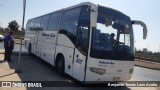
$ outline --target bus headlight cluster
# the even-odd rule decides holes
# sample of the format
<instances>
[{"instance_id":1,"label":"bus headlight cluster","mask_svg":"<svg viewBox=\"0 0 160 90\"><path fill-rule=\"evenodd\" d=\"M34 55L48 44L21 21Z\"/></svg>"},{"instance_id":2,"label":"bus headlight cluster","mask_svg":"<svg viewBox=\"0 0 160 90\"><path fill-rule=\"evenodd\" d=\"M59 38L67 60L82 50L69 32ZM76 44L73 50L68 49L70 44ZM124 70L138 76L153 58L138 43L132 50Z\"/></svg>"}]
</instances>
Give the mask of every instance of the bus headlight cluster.
<instances>
[{"instance_id":1,"label":"bus headlight cluster","mask_svg":"<svg viewBox=\"0 0 160 90\"><path fill-rule=\"evenodd\" d=\"M106 69L99 68L91 67L90 66L90 71L101 75L105 74L106 70Z\"/></svg>"}]
</instances>

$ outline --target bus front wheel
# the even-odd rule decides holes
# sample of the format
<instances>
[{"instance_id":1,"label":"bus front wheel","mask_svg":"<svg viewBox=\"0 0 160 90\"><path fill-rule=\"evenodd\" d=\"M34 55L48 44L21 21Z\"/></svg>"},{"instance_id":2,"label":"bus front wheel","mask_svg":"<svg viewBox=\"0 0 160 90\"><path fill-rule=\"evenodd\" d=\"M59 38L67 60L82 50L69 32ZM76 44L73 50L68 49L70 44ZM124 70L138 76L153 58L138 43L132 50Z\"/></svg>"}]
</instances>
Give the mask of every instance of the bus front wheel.
<instances>
[{"instance_id":1,"label":"bus front wheel","mask_svg":"<svg viewBox=\"0 0 160 90\"><path fill-rule=\"evenodd\" d=\"M58 61L57 70L58 68L58 73L59 75L63 75L64 73L64 58L65 57L61 56Z\"/></svg>"}]
</instances>

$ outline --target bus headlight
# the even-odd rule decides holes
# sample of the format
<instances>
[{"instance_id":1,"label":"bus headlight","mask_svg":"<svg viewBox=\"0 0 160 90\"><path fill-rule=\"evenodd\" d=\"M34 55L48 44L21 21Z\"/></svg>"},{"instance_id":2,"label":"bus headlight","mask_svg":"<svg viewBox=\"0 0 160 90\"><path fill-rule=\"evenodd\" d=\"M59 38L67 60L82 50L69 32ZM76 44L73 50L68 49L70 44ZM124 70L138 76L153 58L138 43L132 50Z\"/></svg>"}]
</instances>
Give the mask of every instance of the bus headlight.
<instances>
[{"instance_id":1,"label":"bus headlight","mask_svg":"<svg viewBox=\"0 0 160 90\"><path fill-rule=\"evenodd\" d=\"M106 69L99 68L91 67L90 66L90 71L101 75L105 74L106 70Z\"/></svg>"},{"instance_id":2,"label":"bus headlight","mask_svg":"<svg viewBox=\"0 0 160 90\"><path fill-rule=\"evenodd\" d=\"M129 74L132 74L134 69L132 68L133 69L129 69Z\"/></svg>"}]
</instances>

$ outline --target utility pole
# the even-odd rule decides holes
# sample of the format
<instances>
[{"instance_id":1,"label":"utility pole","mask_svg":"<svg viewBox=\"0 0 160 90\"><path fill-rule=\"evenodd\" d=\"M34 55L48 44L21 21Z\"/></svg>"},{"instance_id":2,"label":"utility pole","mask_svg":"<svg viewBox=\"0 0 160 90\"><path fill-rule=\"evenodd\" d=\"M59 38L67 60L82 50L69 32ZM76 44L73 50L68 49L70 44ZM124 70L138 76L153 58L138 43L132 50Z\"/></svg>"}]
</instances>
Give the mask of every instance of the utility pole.
<instances>
[{"instance_id":1,"label":"utility pole","mask_svg":"<svg viewBox=\"0 0 160 90\"><path fill-rule=\"evenodd\" d=\"M22 27L21 40L20 49L18 62L18 66L15 72L18 73L22 73L22 69L20 67L21 54L22 50L22 41L24 33L24 24L25 16L26 4L26 0L23 0L23 16L22 23Z\"/></svg>"},{"instance_id":2,"label":"utility pole","mask_svg":"<svg viewBox=\"0 0 160 90\"><path fill-rule=\"evenodd\" d=\"M2 26L0 21L0 28ZM3 6L1 3L0 6Z\"/></svg>"}]
</instances>

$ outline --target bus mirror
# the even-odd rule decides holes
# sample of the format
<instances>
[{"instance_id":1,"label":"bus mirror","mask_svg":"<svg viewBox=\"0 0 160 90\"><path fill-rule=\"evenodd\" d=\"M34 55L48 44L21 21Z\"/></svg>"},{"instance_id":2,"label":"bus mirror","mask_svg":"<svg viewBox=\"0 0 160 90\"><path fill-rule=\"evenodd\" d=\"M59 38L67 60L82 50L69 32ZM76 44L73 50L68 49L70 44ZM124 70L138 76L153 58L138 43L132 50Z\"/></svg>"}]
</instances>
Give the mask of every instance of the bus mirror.
<instances>
[{"instance_id":1,"label":"bus mirror","mask_svg":"<svg viewBox=\"0 0 160 90\"><path fill-rule=\"evenodd\" d=\"M130 23L135 24L137 24L142 26L143 28L143 39L146 39L147 35L147 30L148 32L146 24L144 22L136 20L134 20Z\"/></svg>"},{"instance_id":2,"label":"bus mirror","mask_svg":"<svg viewBox=\"0 0 160 90\"><path fill-rule=\"evenodd\" d=\"M147 29L145 28L143 28L143 39L146 39L147 37Z\"/></svg>"}]
</instances>

